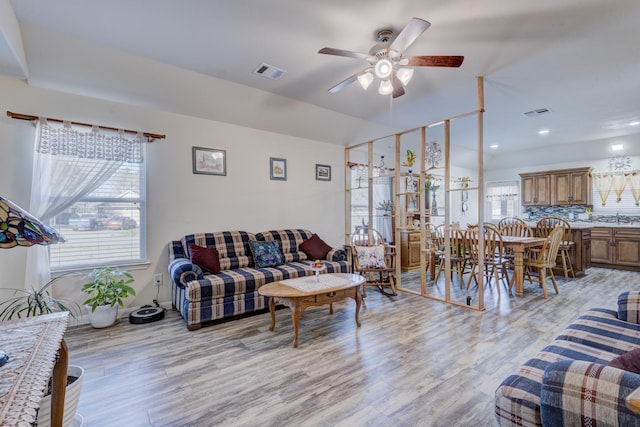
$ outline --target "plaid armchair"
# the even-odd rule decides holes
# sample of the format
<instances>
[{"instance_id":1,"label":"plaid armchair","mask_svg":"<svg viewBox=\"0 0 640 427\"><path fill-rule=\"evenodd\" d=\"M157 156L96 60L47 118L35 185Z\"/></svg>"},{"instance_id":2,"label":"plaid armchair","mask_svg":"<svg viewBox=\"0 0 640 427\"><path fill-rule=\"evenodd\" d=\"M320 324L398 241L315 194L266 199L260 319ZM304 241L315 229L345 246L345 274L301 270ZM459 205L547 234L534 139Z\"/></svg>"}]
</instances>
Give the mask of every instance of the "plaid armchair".
<instances>
[{"instance_id":1,"label":"plaid armchair","mask_svg":"<svg viewBox=\"0 0 640 427\"><path fill-rule=\"evenodd\" d=\"M533 358L524 363L514 374L505 379L495 392L495 413L500 426L640 426L640 415L634 413L625 406L625 398L640 385L640 374L630 372L608 365L612 360L629 351L640 348L640 326L637 321L640 310L640 292L624 292L618 298L618 311L599 308L591 309L579 317L571 324L549 345L544 348Z\"/></svg>"}]
</instances>

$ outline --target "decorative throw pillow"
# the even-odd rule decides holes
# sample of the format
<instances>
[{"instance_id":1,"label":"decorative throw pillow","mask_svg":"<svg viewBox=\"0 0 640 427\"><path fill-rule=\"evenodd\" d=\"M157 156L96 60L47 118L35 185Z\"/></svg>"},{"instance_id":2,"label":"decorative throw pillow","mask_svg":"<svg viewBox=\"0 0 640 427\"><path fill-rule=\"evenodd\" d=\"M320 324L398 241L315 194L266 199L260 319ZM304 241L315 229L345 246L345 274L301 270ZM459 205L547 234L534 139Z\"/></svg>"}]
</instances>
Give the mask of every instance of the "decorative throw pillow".
<instances>
[{"instance_id":1,"label":"decorative throw pillow","mask_svg":"<svg viewBox=\"0 0 640 427\"><path fill-rule=\"evenodd\" d=\"M636 373L640 373L640 349L635 349L627 352L610 361L607 365L617 368Z\"/></svg>"},{"instance_id":2,"label":"decorative throw pillow","mask_svg":"<svg viewBox=\"0 0 640 427\"><path fill-rule=\"evenodd\" d=\"M249 245L253 256L255 266L258 268L272 267L280 265L283 263L283 258L282 253L277 241L249 241Z\"/></svg>"},{"instance_id":3,"label":"decorative throw pillow","mask_svg":"<svg viewBox=\"0 0 640 427\"><path fill-rule=\"evenodd\" d=\"M368 247L362 246L356 246L355 249L357 256L358 260L358 264L360 268L386 268L385 260L384 257L385 253L383 245L379 245L375 246Z\"/></svg>"},{"instance_id":4,"label":"decorative throw pillow","mask_svg":"<svg viewBox=\"0 0 640 427\"><path fill-rule=\"evenodd\" d=\"M191 262L198 265L207 271L217 274L221 271L220 267L219 256L219 252L214 248L209 248L203 247L193 244L189 244L189 248L190 258Z\"/></svg>"},{"instance_id":5,"label":"decorative throw pillow","mask_svg":"<svg viewBox=\"0 0 640 427\"><path fill-rule=\"evenodd\" d=\"M324 260L326 256L332 249L332 247L322 240L318 235L314 233L310 238L305 240L299 245L299 249L307 255L310 259L315 260Z\"/></svg>"}]
</instances>

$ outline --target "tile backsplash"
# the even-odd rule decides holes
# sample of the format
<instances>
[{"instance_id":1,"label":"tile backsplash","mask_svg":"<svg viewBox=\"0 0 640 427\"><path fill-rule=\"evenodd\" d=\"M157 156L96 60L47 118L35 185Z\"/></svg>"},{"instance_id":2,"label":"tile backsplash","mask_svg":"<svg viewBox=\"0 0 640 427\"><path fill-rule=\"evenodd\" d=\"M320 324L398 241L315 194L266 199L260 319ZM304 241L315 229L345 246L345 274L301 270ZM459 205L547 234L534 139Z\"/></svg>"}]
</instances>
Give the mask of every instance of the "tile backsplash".
<instances>
[{"instance_id":1,"label":"tile backsplash","mask_svg":"<svg viewBox=\"0 0 640 427\"><path fill-rule=\"evenodd\" d=\"M640 223L640 215L593 215L587 214L586 209L590 206L580 205L565 205L561 206L551 206L537 207L531 206L523 207L523 211L522 218L528 221L536 221L547 216L557 216L576 222L618 223L623 224L635 224Z\"/></svg>"}]
</instances>

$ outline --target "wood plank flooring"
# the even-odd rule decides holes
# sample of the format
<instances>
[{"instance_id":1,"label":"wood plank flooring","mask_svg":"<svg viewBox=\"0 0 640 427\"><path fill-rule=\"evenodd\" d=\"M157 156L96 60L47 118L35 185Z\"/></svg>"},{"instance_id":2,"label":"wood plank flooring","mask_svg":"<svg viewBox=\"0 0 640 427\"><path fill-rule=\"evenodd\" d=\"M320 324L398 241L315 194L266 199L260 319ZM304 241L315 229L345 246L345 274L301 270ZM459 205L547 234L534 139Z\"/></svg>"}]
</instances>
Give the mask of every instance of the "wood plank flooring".
<instances>
[{"instance_id":1,"label":"wood plank flooring","mask_svg":"<svg viewBox=\"0 0 640 427\"><path fill-rule=\"evenodd\" d=\"M616 308L616 297L621 291L640 288L640 273L591 268L583 278L559 282L560 294L551 293L546 301L536 285L525 283L525 296L517 299L504 293L483 313L405 293L391 299L370 288L360 318L363 327L357 328L354 319L355 301L335 303L333 316L328 314L328 306L305 310L300 323L300 347L294 349L292 323L288 309L278 310L275 331L269 332L270 317L267 313L210 326L194 332L188 331L182 318L172 310L160 322L136 326L124 320L109 329L95 330L86 325L68 329L66 337L71 362L86 369L78 412L84 416L86 427L124 426L495 426L493 393L500 382L547 343L582 312L591 307Z\"/></svg>"}]
</instances>

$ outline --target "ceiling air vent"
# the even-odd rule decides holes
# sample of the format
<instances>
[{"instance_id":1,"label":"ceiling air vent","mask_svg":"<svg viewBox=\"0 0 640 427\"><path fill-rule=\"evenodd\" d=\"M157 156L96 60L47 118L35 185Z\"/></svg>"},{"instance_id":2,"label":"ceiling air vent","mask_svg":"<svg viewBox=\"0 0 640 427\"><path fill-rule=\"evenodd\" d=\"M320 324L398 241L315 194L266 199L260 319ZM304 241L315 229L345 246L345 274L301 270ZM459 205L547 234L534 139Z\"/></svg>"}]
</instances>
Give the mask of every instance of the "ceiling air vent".
<instances>
[{"instance_id":1,"label":"ceiling air vent","mask_svg":"<svg viewBox=\"0 0 640 427\"><path fill-rule=\"evenodd\" d=\"M265 63L261 63L253 72L253 74L259 75L272 80L278 80L287 72L284 70Z\"/></svg>"},{"instance_id":2,"label":"ceiling air vent","mask_svg":"<svg viewBox=\"0 0 640 427\"><path fill-rule=\"evenodd\" d=\"M541 109L537 109L529 111L524 113L527 117L534 117L549 113L552 111L551 109L547 108L539 108Z\"/></svg>"}]
</instances>

